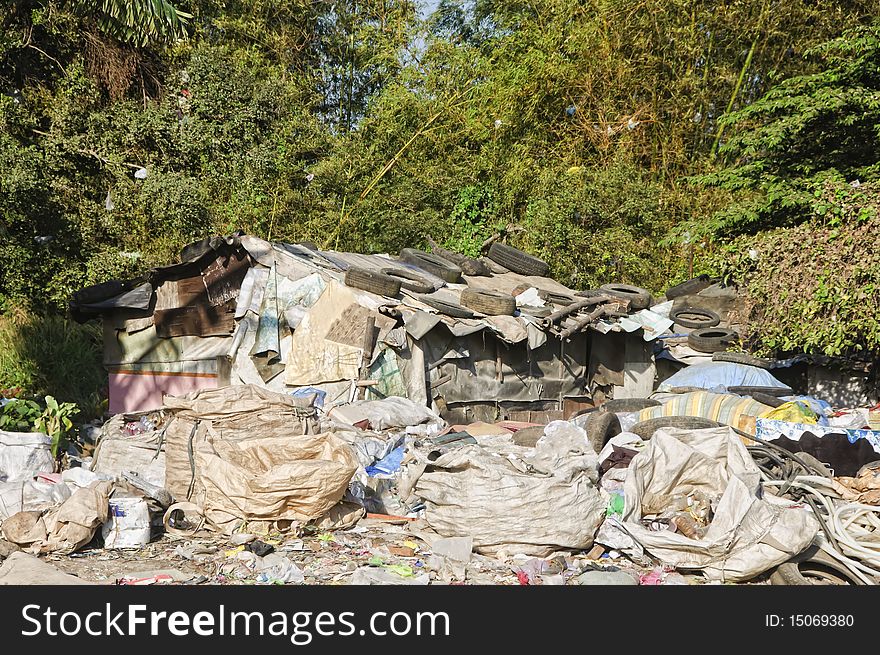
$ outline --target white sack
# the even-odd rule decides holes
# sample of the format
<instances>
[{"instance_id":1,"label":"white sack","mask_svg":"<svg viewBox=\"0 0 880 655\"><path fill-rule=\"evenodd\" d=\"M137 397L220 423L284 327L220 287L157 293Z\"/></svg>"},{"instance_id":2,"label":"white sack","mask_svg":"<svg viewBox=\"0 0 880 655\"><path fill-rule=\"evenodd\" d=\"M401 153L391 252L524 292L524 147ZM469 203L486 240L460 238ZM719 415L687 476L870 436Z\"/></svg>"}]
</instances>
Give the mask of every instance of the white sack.
<instances>
[{"instance_id":1,"label":"white sack","mask_svg":"<svg viewBox=\"0 0 880 655\"><path fill-rule=\"evenodd\" d=\"M657 431L644 449L631 462L625 484L625 509L622 525L650 554L679 569L701 571L709 579L735 582L749 579L785 561L808 547L819 528L817 521L800 505L766 494L760 499L760 472L741 440L729 427L698 430L665 428ZM651 531L640 524L641 516L663 512L675 495L687 495L698 490L712 497L720 497L713 519L703 539L695 540L670 531Z\"/></svg>"},{"instance_id":2,"label":"white sack","mask_svg":"<svg viewBox=\"0 0 880 655\"><path fill-rule=\"evenodd\" d=\"M442 455L428 466L415 485L415 491L426 503L425 518L434 530L444 536L473 537L474 550L490 555L499 551L544 556L558 549L586 549L592 545L594 534L604 515L605 507L593 482L596 477L596 455L585 439L566 433L555 440L544 435L535 450L512 446L503 455L475 445L462 446Z\"/></svg>"},{"instance_id":3,"label":"white sack","mask_svg":"<svg viewBox=\"0 0 880 655\"><path fill-rule=\"evenodd\" d=\"M446 425L443 419L429 408L406 398L397 396L392 396L380 400L358 401L342 407L356 414L358 418L364 418L368 420L372 429L376 431L419 425L425 423L440 426ZM330 411L330 416L335 419L334 412Z\"/></svg>"},{"instance_id":4,"label":"white sack","mask_svg":"<svg viewBox=\"0 0 880 655\"><path fill-rule=\"evenodd\" d=\"M4 482L26 480L41 472L52 473L55 469L55 459L51 452L51 438L41 433L24 433L0 431L0 482Z\"/></svg>"},{"instance_id":5,"label":"white sack","mask_svg":"<svg viewBox=\"0 0 880 655\"><path fill-rule=\"evenodd\" d=\"M70 497L72 490L66 483L53 483L36 480L27 480L12 482L0 482L0 522L19 512L37 510L54 507L61 504Z\"/></svg>"},{"instance_id":6,"label":"white sack","mask_svg":"<svg viewBox=\"0 0 880 655\"><path fill-rule=\"evenodd\" d=\"M130 435L125 432L125 415L119 414L111 419L103 426L101 436L96 449L91 469L95 472L115 477L121 477L124 472L135 472L143 479L150 483L161 487L165 485L165 455L163 442L163 432L162 428L134 435Z\"/></svg>"}]
</instances>

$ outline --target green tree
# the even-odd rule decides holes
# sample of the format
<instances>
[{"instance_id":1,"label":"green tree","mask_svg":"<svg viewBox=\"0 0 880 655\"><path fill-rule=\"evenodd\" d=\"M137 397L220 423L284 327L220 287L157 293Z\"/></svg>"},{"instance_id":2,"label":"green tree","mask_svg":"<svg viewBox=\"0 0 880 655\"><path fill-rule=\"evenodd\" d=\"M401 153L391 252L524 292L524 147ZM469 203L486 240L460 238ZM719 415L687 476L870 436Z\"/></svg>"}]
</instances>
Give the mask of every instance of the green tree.
<instances>
[{"instance_id":1,"label":"green tree","mask_svg":"<svg viewBox=\"0 0 880 655\"><path fill-rule=\"evenodd\" d=\"M95 18L103 31L125 42L141 46L157 41L171 41L185 36L187 21L192 18L192 14L182 11L166 0L68 0L75 11Z\"/></svg>"},{"instance_id":2,"label":"green tree","mask_svg":"<svg viewBox=\"0 0 880 655\"><path fill-rule=\"evenodd\" d=\"M848 31L842 36L808 50L804 55L819 65L821 70L783 80L751 105L722 117L721 124L730 128L732 133L719 150L730 166L695 179L700 185L727 190L735 194L735 201L702 225L696 224L691 228L712 235L727 236L795 224L839 208L824 202L823 184L826 180L856 184L876 180L880 174L880 150L876 147L880 134L880 22Z\"/></svg>"}]
</instances>

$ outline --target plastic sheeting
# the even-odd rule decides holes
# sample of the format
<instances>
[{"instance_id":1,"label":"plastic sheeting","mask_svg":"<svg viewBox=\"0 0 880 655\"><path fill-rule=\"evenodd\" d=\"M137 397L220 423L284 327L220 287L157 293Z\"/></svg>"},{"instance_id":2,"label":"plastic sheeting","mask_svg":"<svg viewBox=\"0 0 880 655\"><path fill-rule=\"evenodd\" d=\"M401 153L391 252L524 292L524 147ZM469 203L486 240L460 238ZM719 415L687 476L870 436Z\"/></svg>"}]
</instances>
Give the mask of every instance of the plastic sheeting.
<instances>
[{"instance_id":1,"label":"plastic sheeting","mask_svg":"<svg viewBox=\"0 0 880 655\"><path fill-rule=\"evenodd\" d=\"M340 412L336 414L340 420L344 420L344 416L355 416L360 420L364 419L368 420L372 429L378 431L395 428L404 428L425 423L433 425L437 430L446 423L442 418L428 407L418 404L404 397L391 397L379 400L358 401L342 407ZM331 419L336 417L331 411Z\"/></svg>"},{"instance_id":2,"label":"plastic sheeting","mask_svg":"<svg viewBox=\"0 0 880 655\"><path fill-rule=\"evenodd\" d=\"M693 365L678 371L659 385L658 391L666 391L680 387L694 387L722 393L726 392L727 388L733 386L756 386L780 388L789 388L785 384L776 379L769 371L761 368L729 362L716 362L712 361Z\"/></svg>"},{"instance_id":3,"label":"plastic sheeting","mask_svg":"<svg viewBox=\"0 0 880 655\"><path fill-rule=\"evenodd\" d=\"M332 326L342 315L348 307L357 304L354 294L347 287L335 282L330 282L321 297L303 318L293 335L290 352L285 373L285 383L290 386L317 385L326 382L358 379L362 358L363 348L328 340L327 336Z\"/></svg>"}]
</instances>

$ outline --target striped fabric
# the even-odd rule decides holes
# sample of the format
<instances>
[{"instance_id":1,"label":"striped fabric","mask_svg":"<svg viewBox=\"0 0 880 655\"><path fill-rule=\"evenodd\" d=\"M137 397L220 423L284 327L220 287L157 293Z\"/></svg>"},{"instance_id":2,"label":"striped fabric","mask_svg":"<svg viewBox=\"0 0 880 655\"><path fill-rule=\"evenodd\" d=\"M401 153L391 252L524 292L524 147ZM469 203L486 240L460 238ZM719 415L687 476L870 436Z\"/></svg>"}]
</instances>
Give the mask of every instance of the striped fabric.
<instances>
[{"instance_id":1,"label":"striped fabric","mask_svg":"<svg viewBox=\"0 0 880 655\"><path fill-rule=\"evenodd\" d=\"M666 402L661 406L644 409L639 412L638 420L642 421L663 416L693 416L705 418L736 427L741 416L758 416L770 410L771 408L750 398L729 394L721 394L704 391L697 391L683 394Z\"/></svg>"}]
</instances>

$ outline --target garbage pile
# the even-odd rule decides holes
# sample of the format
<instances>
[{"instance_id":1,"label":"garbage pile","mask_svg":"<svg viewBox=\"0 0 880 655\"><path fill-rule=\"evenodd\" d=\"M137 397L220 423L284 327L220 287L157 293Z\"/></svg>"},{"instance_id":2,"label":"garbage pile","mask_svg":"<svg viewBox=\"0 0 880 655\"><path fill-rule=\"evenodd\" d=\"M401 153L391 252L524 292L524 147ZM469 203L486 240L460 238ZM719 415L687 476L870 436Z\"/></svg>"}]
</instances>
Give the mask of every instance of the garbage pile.
<instances>
[{"instance_id":1,"label":"garbage pile","mask_svg":"<svg viewBox=\"0 0 880 655\"><path fill-rule=\"evenodd\" d=\"M165 396L160 409L117 415L81 434L98 436L56 459L49 436L37 433L0 431L0 584L383 584L656 585L713 584L877 584L880 579L880 406L836 407L781 380L784 364L726 350L735 339L736 321L728 291L698 278L668 291L666 302L655 303L640 290L611 290L637 294L647 313L617 318L642 324L679 368L661 379L646 398L607 398L596 392L594 405L570 413L566 420L448 422L433 408L403 396L332 401L316 386L281 392L250 383Z\"/></svg>"},{"instance_id":2,"label":"garbage pile","mask_svg":"<svg viewBox=\"0 0 880 655\"><path fill-rule=\"evenodd\" d=\"M809 402L791 400L755 419L765 437L755 437L727 424L708 426L699 421L739 421L744 405L723 416L724 394L692 391L666 399L621 399L568 420L539 425L508 421L450 426L433 411L401 397L350 403L323 411L314 406L314 397L277 394L255 386L238 386L167 398L165 407L145 415L118 415L103 425L96 448L65 457L67 468L59 472L45 434L0 432L0 583L213 584L694 584L739 582L797 584L817 581L875 585L880 572L880 434L866 426L838 428L831 424L857 425L867 413L812 412ZM853 475L840 475L822 461L822 427L825 431L857 430L873 451ZM860 459L837 444L838 460L852 468ZM814 440L796 439L798 426L808 426ZM783 422L788 446L773 436Z\"/></svg>"}]
</instances>

